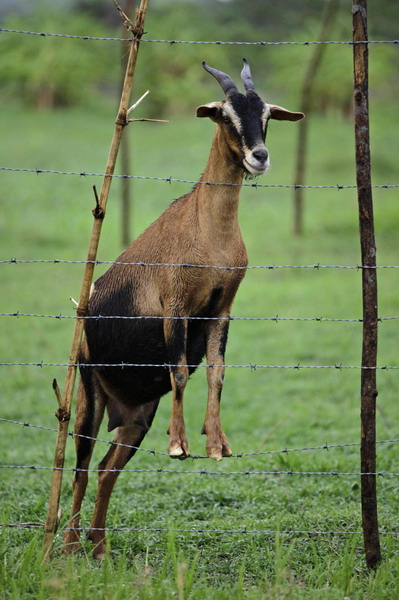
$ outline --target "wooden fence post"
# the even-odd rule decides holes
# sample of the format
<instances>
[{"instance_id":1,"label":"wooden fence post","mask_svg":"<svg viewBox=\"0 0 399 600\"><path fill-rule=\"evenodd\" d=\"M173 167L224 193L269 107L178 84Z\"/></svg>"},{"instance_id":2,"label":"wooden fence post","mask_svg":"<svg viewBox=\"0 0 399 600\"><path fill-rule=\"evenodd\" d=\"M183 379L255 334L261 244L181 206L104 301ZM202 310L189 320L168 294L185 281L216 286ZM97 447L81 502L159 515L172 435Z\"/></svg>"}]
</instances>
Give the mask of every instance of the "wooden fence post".
<instances>
[{"instance_id":1,"label":"wooden fence post","mask_svg":"<svg viewBox=\"0 0 399 600\"><path fill-rule=\"evenodd\" d=\"M117 6L126 27L132 32L133 38L131 43L119 108L100 194L96 207L93 211L94 220L87 258L77 311L77 315L69 358L69 366L67 370L64 392L61 397L55 382L54 387L61 405L56 414L59 422L54 459L47 518L45 528L43 555L44 560L50 560L54 537L57 529L59 504L67 436L78 360L83 331L84 317L87 313L90 290L102 225L105 214L108 197L124 127L128 124L128 107L140 41L144 31L143 27L149 0L141 0L140 6L136 12L136 17L134 25Z\"/></svg>"},{"instance_id":2,"label":"wooden fence post","mask_svg":"<svg viewBox=\"0 0 399 600\"><path fill-rule=\"evenodd\" d=\"M359 221L362 264L363 312L363 337L361 383L361 472L369 474L361 476L362 523L366 561L368 568L375 568L381 560L381 554L379 538L377 507L376 476L376 400L377 396L376 377L378 322L376 252L371 181L368 97L368 44L356 43L360 41L367 41L367 0L353 0L353 38L354 76L354 99L356 166L359 213Z\"/></svg>"}]
</instances>

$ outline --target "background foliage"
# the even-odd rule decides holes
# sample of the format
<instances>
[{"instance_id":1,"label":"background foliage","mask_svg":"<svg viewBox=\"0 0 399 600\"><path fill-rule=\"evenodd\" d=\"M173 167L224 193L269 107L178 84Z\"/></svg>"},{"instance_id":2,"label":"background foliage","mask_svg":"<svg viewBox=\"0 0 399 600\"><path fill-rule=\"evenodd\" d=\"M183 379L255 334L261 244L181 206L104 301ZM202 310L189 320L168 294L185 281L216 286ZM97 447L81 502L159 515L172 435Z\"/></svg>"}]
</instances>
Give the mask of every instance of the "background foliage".
<instances>
[{"instance_id":1,"label":"background foliage","mask_svg":"<svg viewBox=\"0 0 399 600\"><path fill-rule=\"evenodd\" d=\"M148 116L164 116L190 110L201 95L209 100L215 93L215 85L207 73L199 72L201 59L237 77L243 55L250 60L256 57L256 84L261 92L273 93L288 102L295 99L312 49L263 47L260 61L258 48L230 46L228 52L221 53L217 47L188 45L181 51L174 45L142 43L140 73L135 83L139 91L149 88L152 93L146 104ZM0 90L11 98L17 98L25 104L48 108L79 103L86 104L93 102L93 94L107 91L114 95L119 84L122 69L115 68L127 52L116 42L89 44L83 42L71 44L65 39L44 38L39 45L31 36L12 36L4 34L0 38ZM275 3L270 0L218 2L214 0L204 0L200 2L176 0L173 4L160 0L153 0L146 23L147 39L227 40L232 41L304 41L317 39L325 0L309 0L301 3L300 20L296 2L285 3L283 13L275 9ZM3 8L3 26L7 28L110 37L127 37L126 31L121 29L113 4L105 0L65 0L55 8L53 3L31 1L28 5L20 0ZM329 110L348 115L351 101L351 54L346 47L328 47L316 84L314 108L322 112ZM391 102L398 92L399 49L391 45L370 51L370 76L374 92L384 104ZM399 7L394 3L383 0L370 6L370 39L395 39L395 21L399 16ZM332 40L351 40L350 4L342 2L331 36Z\"/></svg>"}]
</instances>

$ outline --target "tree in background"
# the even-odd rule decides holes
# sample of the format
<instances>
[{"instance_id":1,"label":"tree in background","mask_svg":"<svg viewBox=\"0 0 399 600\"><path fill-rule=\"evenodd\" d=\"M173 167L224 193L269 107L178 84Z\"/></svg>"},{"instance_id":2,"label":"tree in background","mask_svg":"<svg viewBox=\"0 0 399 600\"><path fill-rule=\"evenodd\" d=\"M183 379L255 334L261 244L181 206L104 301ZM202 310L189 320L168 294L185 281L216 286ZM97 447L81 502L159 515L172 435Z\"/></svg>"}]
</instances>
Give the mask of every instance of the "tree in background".
<instances>
[{"instance_id":1,"label":"tree in background","mask_svg":"<svg viewBox=\"0 0 399 600\"><path fill-rule=\"evenodd\" d=\"M320 67L312 87L311 110L322 114L331 113L348 117L352 117L353 71L352 47L348 45L328 45L325 49ZM396 97L398 90L398 48L392 44L371 44L369 50L369 68L372 93L382 102L392 102ZM275 53L274 69L271 78L271 84L287 97L287 103L295 101L298 97L298 90L301 85L290 86L289 81L302 82L311 56L311 45L308 52L303 46L293 46L286 48L282 47L280 52ZM351 22L347 7L341 7L331 33L331 39L339 41L348 41L352 38ZM292 32L288 39L298 41L317 40L319 26L319 20L312 18L298 31ZM374 35L372 39L387 39L387 32Z\"/></svg>"},{"instance_id":2,"label":"tree in background","mask_svg":"<svg viewBox=\"0 0 399 600\"><path fill-rule=\"evenodd\" d=\"M55 37L45 37L41 39L32 35L3 34L0 39L0 90L9 96L18 98L22 103L39 108L51 108L86 102L100 84L115 85L118 79L118 73L115 67L120 59L117 46L110 43L79 40L71 40ZM33 13L26 15L7 15L1 26L9 29L63 33L79 35L106 36L110 34L101 23L84 14L42 7Z\"/></svg>"}]
</instances>

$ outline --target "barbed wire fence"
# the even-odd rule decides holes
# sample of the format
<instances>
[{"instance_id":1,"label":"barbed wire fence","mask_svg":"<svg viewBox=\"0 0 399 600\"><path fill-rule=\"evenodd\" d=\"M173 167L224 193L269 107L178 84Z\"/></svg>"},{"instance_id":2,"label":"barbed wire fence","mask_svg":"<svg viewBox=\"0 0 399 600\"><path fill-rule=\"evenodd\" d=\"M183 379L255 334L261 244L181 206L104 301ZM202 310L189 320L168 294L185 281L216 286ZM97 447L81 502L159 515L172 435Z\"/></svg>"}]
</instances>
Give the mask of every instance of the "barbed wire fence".
<instances>
[{"instance_id":1,"label":"barbed wire fence","mask_svg":"<svg viewBox=\"0 0 399 600\"><path fill-rule=\"evenodd\" d=\"M373 470L354 472L324 471L241 471L213 472L202 469L193 471L172 469L155 468L153 469L123 469L127 472L145 472L180 473L221 476L232 475L319 475L368 477L398 477L399 473ZM362 48L371 44L399 44L399 40L368 40L363 36L361 39L349 41L310 41L294 42L290 41L272 42L259 41L253 42L225 41L165 40L148 40L140 38L140 42L168 44L197 44L257 46L299 45L306 46L321 44L361 46ZM194 181L180 178L132 175L127 173L122 175L54 170L34 168L29 169L0 165L0 171L19 172L40 175L73 175L83 177L131 178L172 183L185 183L197 185L235 185L227 182L216 184L212 182ZM130 263L144 267L154 267L173 266L218 269L280 269L284 268L303 269L352 269L364 273L379 269L398 269L399 265L377 265L373 264L351 265L258 265L246 267L222 267L215 265L201 265L158 263L140 263ZM399 369L399 366L341 365L259 365L250 363L239 365L226 365L226 367L246 368L307 369L358 369L362 371L371 371ZM93 317L85 315L54 315L31 313L14 312L0 313L0 317L26 317L81 320L92 318L99 319L158 319L162 317L144 315L133 316L115 315L100 315ZM32 35L44 38L51 37L99 41L117 41L132 42L132 38L104 38L45 32L37 32L0 28L0 33L8 34ZM277 315L273 317L229 317L230 320L273 321L277 323L281 321L349 322L364 323L365 319L309 317L300 318L290 317L281 317ZM0 264L41 264L46 263L63 264L129 264L115 261L87 261L55 259L28 259L13 258L0 261ZM267 454L327 450L333 448L360 446L362 442L351 442L343 444L326 444L318 446L237 454L231 458ZM256 188L280 188L333 189L339 190L350 189L357 189L359 185L345 185L335 184L295 186L297 185L244 183L245 187ZM269 530L223 529L218 530L196 529L176 529L176 531L195 533L211 532L273 535L278 532ZM0 366L10 367L15 365L44 367L55 366L80 367L79 362L71 363L52 363L40 360L36 362L3 362ZM77 471L74 469L35 465L0 465L1 469L19 469ZM354 531L293 531L279 532L301 535L349 535L362 533ZM0 418L0 422L55 432L58 430L39 425ZM163 528L145 528L115 527L106 529L113 531L168 531ZM124 368L141 366L170 368L170 364L154 365L141 365L126 363L100 365L103 366L119 366ZM41 528L43 524L16 523L2 523L11 528ZM377 189L398 189L399 184L382 184L369 187ZM132 447L153 455L169 455L159 451ZM376 318L379 323L389 320L398 320L398 316ZM378 440L377 444L398 443L398 439ZM209 317L170 317L185 319L209 319ZM112 444L117 443L97 438L91 438L101 443ZM203 459L208 458L203 456L195 456L191 459ZM69 431L68 436L73 437L78 435ZM99 472L98 468L89 470ZM391 532L380 531L383 534Z\"/></svg>"},{"instance_id":2,"label":"barbed wire fence","mask_svg":"<svg viewBox=\"0 0 399 600\"><path fill-rule=\"evenodd\" d=\"M195 185L217 186L244 187L257 189L268 188L295 189L334 189L338 190L353 189L357 189L356 185L331 184L317 185L281 184L261 184L257 182L239 184L230 182L211 182L200 180L190 180L172 177L144 176L128 174L115 174L110 175L103 173L94 173L83 171L66 171L32 168L20 168L0 166L0 171L18 172L29 173L39 175L44 174L69 175L83 177L107 177L121 179L130 179L160 181L168 183L181 183ZM370 187L374 189L388 189L399 188L399 184L374 184Z\"/></svg>"},{"instance_id":3,"label":"barbed wire fence","mask_svg":"<svg viewBox=\"0 0 399 600\"><path fill-rule=\"evenodd\" d=\"M291 45L309 46L312 45L347 45L351 46L365 44L399 44L399 40L370 40L366 39L362 40L321 40L299 41L237 41L205 40L186 40L164 39L150 39L142 38L139 43L157 43L173 45L178 44L209 45L228 45L251 46L268 46ZM19 30L0 27L0 32L9 33L38 36L43 37L55 37L71 39L78 39L88 41L105 41L131 43L136 38L127 37L98 37L86 35L77 35L60 33Z\"/></svg>"},{"instance_id":4,"label":"barbed wire fence","mask_svg":"<svg viewBox=\"0 0 399 600\"><path fill-rule=\"evenodd\" d=\"M132 473L150 473L174 475L199 475L203 477L221 477L242 476L246 478L251 476L274 477L286 476L339 477L357 478L372 475L380 479L399 477L399 472L383 471L378 471L374 473L365 473L354 471L327 470L319 471L301 471L292 469L278 470L250 470L214 471L206 469L188 469L166 468L157 466L145 468L103 469L99 468L83 469L68 467L56 468L61 471L70 473L81 472L94 473L109 472ZM107 532L154 532L165 533L171 531L178 533L205 534L241 534L271 536L279 534L293 536L348 536L361 535L360 531L326 530L298 530L290 529L284 530L236 528L197 528L143 527L122 526L116 527L93 528L97 530ZM340 448L354 448L360 446L361 442L350 442L337 444L325 444L313 446L260 451L234 454L228 460L241 459L246 457L271 456L281 454L285 455L300 452L328 451ZM110 446L124 446L155 457L166 457L169 461L169 454L155 449L149 449L68 431L68 436L72 438L84 438ZM57 429L22 421L0 418L1 423L53 433L57 433ZM38 472L43 471L52 471L55 466L8 464L1 464L0 469L30 471ZM1 522L0 526L17 529L39 529L43 527L43 523L31 522ZM391 535L399 538L399 533L393 526L391 530L381 530L381 535ZM399 443L398 437L375 442L380 445ZM191 455L187 461L210 460L206 455ZM90 527L78 527L78 531L88 531Z\"/></svg>"}]
</instances>

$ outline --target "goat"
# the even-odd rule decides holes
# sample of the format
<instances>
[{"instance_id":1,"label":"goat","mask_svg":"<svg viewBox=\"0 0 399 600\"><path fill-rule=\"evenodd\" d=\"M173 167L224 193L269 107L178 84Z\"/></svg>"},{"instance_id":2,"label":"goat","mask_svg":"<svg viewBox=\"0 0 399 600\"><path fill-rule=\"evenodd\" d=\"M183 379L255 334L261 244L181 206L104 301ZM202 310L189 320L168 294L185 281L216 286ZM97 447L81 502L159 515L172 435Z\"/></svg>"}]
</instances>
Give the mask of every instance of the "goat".
<instances>
[{"instance_id":1,"label":"goat","mask_svg":"<svg viewBox=\"0 0 399 600\"><path fill-rule=\"evenodd\" d=\"M203 67L221 84L226 99L197 107L197 117L208 117L216 123L216 130L207 164L200 183L188 194L178 199L125 250L116 262L111 268L94 283L89 304L89 316L159 317L144 319L88 319L85 323L85 337L80 356L80 375L75 432L86 437L76 437L77 469L73 483L73 502L70 522L64 536L64 552L77 551L79 536L79 514L88 479L87 471L98 431L106 406L109 418L108 431L116 430L115 442L123 445L112 445L100 464L99 483L94 513L88 536L94 544L94 557L104 557L106 511L119 472L134 454L150 427L162 396L172 390L172 412L168 430L169 436L168 454L173 458L185 458L190 456L183 415L183 397L188 378L206 354L208 387L208 401L202 433L207 435L206 451L209 457L219 460L232 454L220 422L220 405L224 374L224 357L228 333L231 306L248 264L246 251L238 223L239 194L244 175L257 176L264 173L270 164L265 142L268 119L296 121L305 115L264 103L255 91L248 62L244 59L241 76L247 94L242 94L228 75L203 63ZM110 364L132 363L140 366L100 366ZM212 265L222 268L198 268L202 265Z\"/></svg>"}]
</instances>

